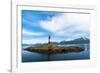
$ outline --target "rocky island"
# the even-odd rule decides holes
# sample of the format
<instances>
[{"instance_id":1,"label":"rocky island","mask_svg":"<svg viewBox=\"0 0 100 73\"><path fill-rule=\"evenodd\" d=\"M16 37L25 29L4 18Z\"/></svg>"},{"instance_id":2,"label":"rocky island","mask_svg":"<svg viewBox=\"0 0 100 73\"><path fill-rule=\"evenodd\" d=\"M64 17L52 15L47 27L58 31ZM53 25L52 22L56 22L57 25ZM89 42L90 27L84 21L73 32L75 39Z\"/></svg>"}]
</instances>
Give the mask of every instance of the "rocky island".
<instances>
[{"instance_id":1,"label":"rocky island","mask_svg":"<svg viewBox=\"0 0 100 73\"><path fill-rule=\"evenodd\" d=\"M50 35L48 38L48 43L42 44L40 44L34 45L24 49L25 50L32 52L36 52L46 54L51 54L64 53L75 52L79 52L84 51L84 49L80 47L76 46L60 46L60 44L65 44L69 43L64 41L63 43L63 41L59 43L55 42L51 42L50 38L51 39ZM85 41L83 42L88 42L88 41L83 39L84 38L79 38L81 39L78 39L71 41L71 42L75 41L74 42L76 41L81 43L81 41L80 40L84 41L83 40Z\"/></svg>"},{"instance_id":2,"label":"rocky island","mask_svg":"<svg viewBox=\"0 0 100 73\"><path fill-rule=\"evenodd\" d=\"M81 48L76 46L61 46L50 44L46 44L44 45L33 46L23 49L31 52L34 52L42 53L46 54L50 54L63 53L68 52L66 53L73 52L80 52L85 50Z\"/></svg>"}]
</instances>

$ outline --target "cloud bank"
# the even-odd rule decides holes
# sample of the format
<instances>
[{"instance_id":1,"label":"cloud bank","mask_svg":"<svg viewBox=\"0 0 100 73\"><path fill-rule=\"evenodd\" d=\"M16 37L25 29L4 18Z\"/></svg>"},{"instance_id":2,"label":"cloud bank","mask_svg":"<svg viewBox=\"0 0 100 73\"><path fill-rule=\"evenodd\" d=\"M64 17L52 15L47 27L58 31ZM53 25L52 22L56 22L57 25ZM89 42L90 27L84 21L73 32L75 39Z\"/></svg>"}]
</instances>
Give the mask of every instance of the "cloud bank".
<instances>
[{"instance_id":1,"label":"cloud bank","mask_svg":"<svg viewBox=\"0 0 100 73\"><path fill-rule=\"evenodd\" d=\"M63 14L53 17L51 20L41 21L40 24L41 27L55 34L61 35L65 35L65 33L71 33L69 34L74 33L79 31L80 32L89 32L90 28L89 30L90 26L90 15L88 14L79 14L75 13L77 14L73 13L63 13Z\"/></svg>"}]
</instances>

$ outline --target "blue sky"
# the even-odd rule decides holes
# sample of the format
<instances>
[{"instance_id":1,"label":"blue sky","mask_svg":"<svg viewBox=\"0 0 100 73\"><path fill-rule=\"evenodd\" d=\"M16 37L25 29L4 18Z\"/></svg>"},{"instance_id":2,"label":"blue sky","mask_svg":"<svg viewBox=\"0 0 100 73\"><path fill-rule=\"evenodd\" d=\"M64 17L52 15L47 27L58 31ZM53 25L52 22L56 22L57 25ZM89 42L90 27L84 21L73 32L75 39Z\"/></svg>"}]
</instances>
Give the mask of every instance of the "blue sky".
<instances>
[{"instance_id":1,"label":"blue sky","mask_svg":"<svg viewBox=\"0 0 100 73\"><path fill-rule=\"evenodd\" d=\"M48 41L48 36L51 35L51 41L59 41L57 42L64 40L69 40L82 37L88 37L89 39L90 33L90 14L86 14L80 13L81 14L75 13L67 13L55 12L39 11L26 10L22 10L22 36L23 40L22 38L22 43L27 44L29 44L44 43Z\"/></svg>"}]
</instances>

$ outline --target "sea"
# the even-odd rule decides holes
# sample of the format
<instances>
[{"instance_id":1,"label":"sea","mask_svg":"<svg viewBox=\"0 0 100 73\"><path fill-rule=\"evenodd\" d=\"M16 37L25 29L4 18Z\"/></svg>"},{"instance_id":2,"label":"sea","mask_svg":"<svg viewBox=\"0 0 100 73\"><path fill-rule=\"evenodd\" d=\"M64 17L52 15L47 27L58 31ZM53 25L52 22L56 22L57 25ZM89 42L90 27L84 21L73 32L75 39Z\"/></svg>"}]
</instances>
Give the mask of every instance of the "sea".
<instances>
[{"instance_id":1,"label":"sea","mask_svg":"<svg viewBox=\"0 0 100 73\"><path fill-rule=\"evenodd\" d=\"M90 44L86 44L88 43L84 44L70 44L58 45L61 46L77 46L85 49L83 50L85 51L77 52L64 53L58 54L53 54L47 55L49 54L43 54L35 52L30 52L23 49L26 48L30 46L31 45L27 46L29 45L22 45L22 62L37 62L50 61L58 61L67 60L65 61L70 60L83 60L90 59Z\"/></svg>"}]
</instances>

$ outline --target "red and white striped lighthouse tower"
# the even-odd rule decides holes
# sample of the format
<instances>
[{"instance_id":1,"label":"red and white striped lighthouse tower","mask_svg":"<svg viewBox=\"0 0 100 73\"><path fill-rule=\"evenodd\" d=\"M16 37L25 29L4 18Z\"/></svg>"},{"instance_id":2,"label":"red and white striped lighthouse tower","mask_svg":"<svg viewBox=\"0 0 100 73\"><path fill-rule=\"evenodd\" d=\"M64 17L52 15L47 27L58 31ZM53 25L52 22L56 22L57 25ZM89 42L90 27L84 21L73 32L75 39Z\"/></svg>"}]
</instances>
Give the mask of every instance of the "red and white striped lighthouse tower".
<instances>
[{"instance_id":1,"label":"red and white striped lighthouse tower","mask_svg":"<svg viewBox=\"0 0 100 73\"><path fill-rule=\"evenodd\" d=\"M51 41L50 40L51 38L49 34L48 40L48 44L50 44Z\"/></svg>"}]
</instances>

